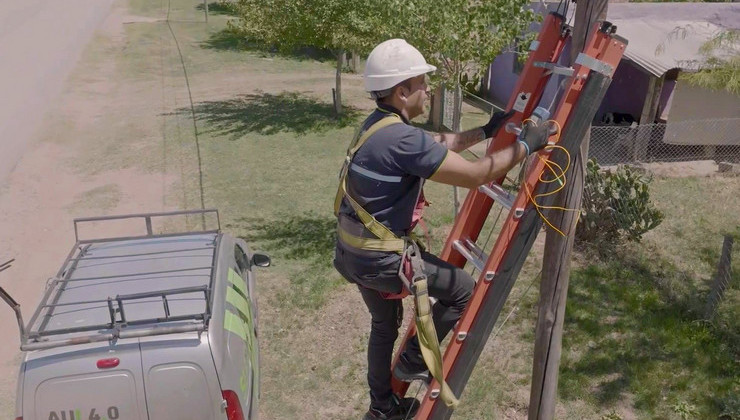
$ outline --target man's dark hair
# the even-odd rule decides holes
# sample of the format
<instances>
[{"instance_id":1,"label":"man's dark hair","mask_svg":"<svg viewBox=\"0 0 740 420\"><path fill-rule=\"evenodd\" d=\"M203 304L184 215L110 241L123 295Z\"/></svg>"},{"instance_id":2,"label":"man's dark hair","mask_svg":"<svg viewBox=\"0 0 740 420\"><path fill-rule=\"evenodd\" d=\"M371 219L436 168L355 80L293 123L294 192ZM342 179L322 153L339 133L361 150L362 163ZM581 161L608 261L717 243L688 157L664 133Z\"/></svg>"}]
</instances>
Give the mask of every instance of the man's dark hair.
<instances>
[{"instance_id":1,"label":"man's dark hair","mask_svg":"<svg viewBox=\"0 0 740 420\"><path fill-rule=\"evenodd\" d=\"M412 85L412 79L414 78L409 78L386 90L373 92L370 94L376 99L376 103L385 103L386 100L391 97L396 89L402 86L411 91Z\"/></svg>"}]
</instances>

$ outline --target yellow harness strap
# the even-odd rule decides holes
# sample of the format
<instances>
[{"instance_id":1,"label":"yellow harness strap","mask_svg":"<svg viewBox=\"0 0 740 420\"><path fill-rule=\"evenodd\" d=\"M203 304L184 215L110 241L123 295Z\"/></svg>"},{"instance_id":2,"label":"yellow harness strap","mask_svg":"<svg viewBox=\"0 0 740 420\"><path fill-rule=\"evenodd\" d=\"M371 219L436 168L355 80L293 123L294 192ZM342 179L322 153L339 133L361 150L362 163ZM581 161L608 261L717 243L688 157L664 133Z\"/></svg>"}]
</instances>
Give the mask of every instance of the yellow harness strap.
<instances>
[{"instance_id":1,"label":"yellow harness strap","mask_svg":"<svg viewBox=\"0 0 740 420\"><path fill-rule=\"evenodd\" d=\"M418 244L410 240L402 255L402 259L410 259L412 266L413 278L409 279L405 276L402 262L398 275L411 291L414 297L415 309L415 322L417 330L417 335L423 359L431 374L440 385L440 392L439 396L448 407L454 408L460 403L444 379L442 358L437 334L434 325L428 291L427 278L423 271L423 262Z\"/></svg>"},{"instance_id":2,"label":"yellow harness strap","mask_svg":"<svg viewBox=\"0 0 740 420\"><path fill-rule=\"evenodd\" d=\"M343 241L356 248L379 251L402 252L404 248L404 242L383 224L379 222L348 194L346 188L346 179L350 163L356 153L369 137L380 129L393 124L404 123L397 114L390 114L375 123L359 136L351 145L340 173L339 187L335 199L334 210L335 216L338 216L342 198L345 197L367 230L378 238L363 238L352 235L338 226L339 234Z\"/></svg>"}]
</instances>

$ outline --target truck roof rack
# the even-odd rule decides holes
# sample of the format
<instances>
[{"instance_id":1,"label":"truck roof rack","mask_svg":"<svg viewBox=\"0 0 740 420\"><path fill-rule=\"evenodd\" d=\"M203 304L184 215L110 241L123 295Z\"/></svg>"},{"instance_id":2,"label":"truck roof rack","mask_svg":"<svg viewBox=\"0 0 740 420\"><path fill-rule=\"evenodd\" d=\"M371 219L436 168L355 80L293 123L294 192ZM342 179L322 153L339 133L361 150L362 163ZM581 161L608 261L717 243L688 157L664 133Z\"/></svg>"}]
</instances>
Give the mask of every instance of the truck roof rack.
<instances>
[{"instance_id":1,"label":"truck roof rack","mask_svg":"<svg viewBox=\"0 0 740 420\"><path fill-rule=\"evenodd\" d=\"M211 313L211 300L220 230L220 221L216 209L80 218L74 220L76 242L55 277L50 279L43 297L28 324L24 327L18 304L0 287L0 296L16 311L21 335L21 350L27 351L117 339L206 330ZM144 219L147 234L89 239L80 239L78 225L83 223L137 218ZM183 215L202 215L202 229L169 233L155 234L152 229L152 218L178 216ZM216 215L217 229L206 230L205 217L208 213ZM9 262L2 265L1 271L9 266Z\"/></svg>"}]
</instances>

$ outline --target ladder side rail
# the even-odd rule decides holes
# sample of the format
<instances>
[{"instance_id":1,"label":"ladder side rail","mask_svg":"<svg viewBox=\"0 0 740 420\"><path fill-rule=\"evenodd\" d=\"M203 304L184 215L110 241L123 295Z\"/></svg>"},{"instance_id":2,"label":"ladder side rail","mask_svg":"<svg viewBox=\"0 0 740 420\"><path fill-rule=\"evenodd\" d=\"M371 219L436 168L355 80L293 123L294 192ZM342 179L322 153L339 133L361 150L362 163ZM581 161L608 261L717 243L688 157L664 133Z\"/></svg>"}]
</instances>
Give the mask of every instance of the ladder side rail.
<instances>
[{"instance_id":1,"label":"ladder side rail","mask_svg":"<svg viewBox=\"0 0 740 420\"><path fill-rule=\"evenodd\" d=\"M520 224L521 218L516 217L516 208L525 209L529 200L526 191L520 191L515 202L515 206L509 214L483 272L475 288L468 306L453 332L453 338L447 348L444 356L443 365L448 378L460 353L461 347L465 340L459 340L458 337L471 338L469 332L473 323L483 312L484 298L490 295L488 292L491 282L485 281L485 273L491 271L495 272L503 267L501 263ZM582 92L586 78L591 70L585 66L577 65L569 86L562 97L556 113L556 119L561 127L565 126L568 118ZM605 57L616 67L624 50L624 44L612 39L607 33L596 30L585 50L587 54L601 59ZM443 413L442 417L436 415L432 418L446 418L448 409L437 403L437 399L432 397L434 390L438 386L434 380L423 401L417 419L430 419L433 411ZM535 191L539 177L545 166L541 160L535 160L531 166L525 182L530 191ZM466 376L463 380L455 383L460 390L452 389L458 397L467 380ZM470 371L477 360L477 355L470 363ZM536 211L530 206L529 213ZM481 339L477 338L468 342L474 342ZM486 341L480 341L482 347ZM496 323L494 318L491 322Z\"/></svg>"},{"instance_id":2,"label":"ladder side rail","mask_svg":"<svg viewBox=\"0 0 740 420\"><path fill-rule=\"evenodd\" d=\"M532 96L524 109L525 113L517 112L513 118L522 118L527 112L531 113L544 90L548 77L543 77L546 69L534 67L533 62L538 61L557 61L562 51L567 35L563 30L564 18L557 13L549 13L544 20L537 41L537 47L531 52L523 70L517 82L514 93L507 106L507 110L513 108L519 93L523 91L531 92ZM453 246L454 241L466 234L471 241L476 241L494 201L487 195L476 188L471 190L467 195L455 221L452 229L440 254L440 258L462 268L467 261L464 256L455 250ZM487 153L491 153L500 144L509 144L516 140L516 136L501 129L491 144ZM416 332L415 324L411 323L407 329L399 348L393 359L392 366L396 364L408 341ZM392 386L394 393L404 396L410 384L392 377Z\"/></svg>"},{"instance_id":3,"label":"ladder side rail","mask_svg":"<svg viewBox=\"0 0 740 420\"><path fill-rule=\"evenodd\" d=\"M454 358L445 358L446 380L455 394L460 395L463 391L479 357L496 323L521 269L543 223L536 210L531 206L525 213L501 260L499 272L486 290L481 303L468 328L465 340L456 340L455 344L459 344L460 350ZM581 95L581 99L574 110L584 112L575 124L568 126L567 136L561 144L572 154L577 153L586 130L612 79L604 75L593 73ZM452 413L445 405L434 402L428 418L435 419L448 419ZM536 194L549 192L555 188L554 184L539 183ZM542 204L549 205L555 197L550 195ZM457 338L459 332L456 328L454 337Z\"/></svg>"},{"instance_id":4,"label":"ladder side rail","mask_svg":"<svg viewBox=\"0 0 740 420\"><path fill-rule=\"evenodd\" d=\"M564 20L559 14L551 13L546 16L537 40L537 48L530 53L507 106L507 110L520 108L509 121L522 121L525 115L530 115L543 93L549 77L545 76L546 69L532 65L538 61L557 62L565 44L565 32L563 28ZM465 199L451 231L440 254L440 258L458 267L464 267L466 261L465 257L454 249L453 245L454 241L466 237L475 242L494 202L489 196L475 188L470 190ZM508 146L516 140L516 135L500 129L489 146L486 153L490 154ZM523 92L531 95L523 108L516 106L519 96ZM499 185L503 180L498 180Z\"/></svg>"},{"instance_id":5,"label":"ladder side rail","mask_svg":"<svg viewBox=\"0 0 740 420\"><path fill-rule=\"evenodd\" d=\"M537 41L537 48L532 51L519 78L515 87L514 94L510 99L506 109L513 109L519 93L523 91L530 92L537 98L531 97L524 110L530 113L534 109L534 105L544 90L547 79L545 75L545 69L534 67L533 62L538 61L557 61L565 43L565 34L563 30L564 18L556 13L549 13L544 20ZM440 258L459 267L464 267L466 261L465 257L454 249L453 245L454 241L467 234L470 240L476 241L493 203L493 199L476 188L470 190L465 199L462 207L456 218L452 229L440 254ZM490 153L499 144L509 144L516 140L516 136L501 129L486 153ZM392 366L396 364L408 341L416 332L415 324L411 323L407 329L399 348L393 359ZM392 377L392 386L394 393L404 396L410 384ZM513 118L518 116L521 120L525 113L517 112Z\"/></svg>"}]
</instances>

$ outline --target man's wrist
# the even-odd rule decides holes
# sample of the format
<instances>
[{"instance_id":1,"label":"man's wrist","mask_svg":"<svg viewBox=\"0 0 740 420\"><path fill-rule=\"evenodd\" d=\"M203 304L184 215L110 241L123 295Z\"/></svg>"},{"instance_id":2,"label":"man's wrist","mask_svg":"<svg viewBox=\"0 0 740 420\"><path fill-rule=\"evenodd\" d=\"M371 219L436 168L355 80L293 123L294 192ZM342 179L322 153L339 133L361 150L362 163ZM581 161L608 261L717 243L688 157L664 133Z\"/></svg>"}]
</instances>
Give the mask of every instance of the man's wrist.
<instances>
[{"instance_id":1,"label":"man's wrist","mask_svg":"<svg viewBox=\"0 0 740 420\"><path fill-rule=\"evenodd\" d=\"M529 156L531 152L530 153L530 148L528 144L525 142L521 140L517 140L517 143L523 146L524 152L525 152L525 156Z\"/></svg>"}]
</instances>

